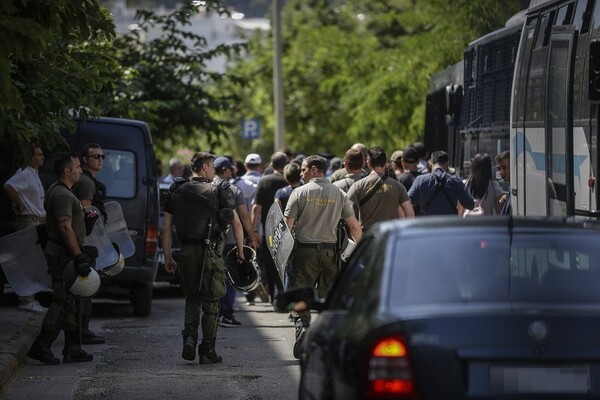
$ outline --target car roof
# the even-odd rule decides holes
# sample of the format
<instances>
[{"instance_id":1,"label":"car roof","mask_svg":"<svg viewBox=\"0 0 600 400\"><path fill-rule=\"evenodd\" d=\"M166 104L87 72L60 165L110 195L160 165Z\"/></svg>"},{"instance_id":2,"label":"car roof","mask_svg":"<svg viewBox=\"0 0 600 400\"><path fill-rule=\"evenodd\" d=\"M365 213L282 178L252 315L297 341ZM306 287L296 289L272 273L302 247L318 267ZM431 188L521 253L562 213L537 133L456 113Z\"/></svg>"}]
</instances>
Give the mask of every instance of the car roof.
<instances>
[{"instance_id":1,"label":"car roof","mask_svg":"<svg viewBox=\"0 0 600 400\"><path fill-rule=\"evenodd\" d=\"M468 218L459 218L455 216L431 216L389 221L383 222L372 227L369 231L375 234L403 234L412 231L423 230L458 229L465 228L469 229L474 228L507 228L511 225L513 229L548 229L552 230L563 229L582 229L600 232L600 222L593 220L575 220L572 218L550 217L523 217L501 216L478 217Z\"/></svg>"}]
</instances>

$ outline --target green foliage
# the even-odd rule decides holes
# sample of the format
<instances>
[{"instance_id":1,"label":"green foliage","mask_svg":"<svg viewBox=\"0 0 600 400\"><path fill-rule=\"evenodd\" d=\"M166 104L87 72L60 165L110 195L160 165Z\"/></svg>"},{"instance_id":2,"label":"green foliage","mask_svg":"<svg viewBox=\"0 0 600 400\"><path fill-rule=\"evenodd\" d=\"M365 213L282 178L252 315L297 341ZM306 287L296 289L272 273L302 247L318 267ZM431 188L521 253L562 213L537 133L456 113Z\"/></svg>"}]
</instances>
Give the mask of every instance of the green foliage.
<instances>
[{"instance_id":1,"label":"green foliage","mask_svg":"<svg viewBox=\"0 0 600 400\"><path fill-rule=\"evenodd\" d=\"M59 130L71 123L69 109L81 111L83 116L87 115L86 97L91 90L98 90L106 81L111 58L111 50L106 44L114 35L114 26L108 12L94 0L55 0L37 1L15 0L11 2L0 2L0 114L2 118L0 124L0 143L14 145L25 154L30 141L38 141L51 148L61 140Z\"/></svg>"},{"instance_id":2,"label":"green foliage","mask_svg":"<svg viewBox=\"0 0 600 400\"><path fill-rule=\"evenodd\" d=\"M117 52L118 63L114 70L113 82L96 97L96 104L104 116L139 119L149 123L158 152L162 155L172 152L178 145L213 147L219 143L220 137L231 122L218 117L219 113L231 109L237 100L234 94L224 95L213 88L223 80L236 78L208 70L205 64L211 59L222 56L235 56L243 46L239 44L229 45L220 45L215 48L208 48L206 40L189 29L194 17L199 15L196 7L188 5L164 16L140 9L137 14L140 28L118 38L112 43ZM213 12L226 12L217 3L211 3ZM157 34L157 38L148 38L153 34ZM194 23L203 23L200 18Z\"/></svg>"},{"instance_id":3,"label":"green foliage","mask_svg":"<svg viewBox=\"0 0 600 400\"><path fill-rule=\"evenodd\" d=\"M367 2L323 0L290 0L283 14L284 54L283 58L286 131L286 143L295 150L310 153L328 151L340 155L355 142L383 146L390 152L422 137L424 122L424 107L430 79L433 74L461 60L466 46L474 39L503 26L507 19L519 10L519 1L473 0L374 0ZM227 116L235 120L259 117L262 121L263 138L252 143L252 150L268 153L273 150L272 44L270 36L259 34L252 38L248 49L249 59L237 58L232 72L250 82L246 88L239 88L243 98L238 111ZM230 132L239 135L239 130Z\"/></svg>"}]
</instances>

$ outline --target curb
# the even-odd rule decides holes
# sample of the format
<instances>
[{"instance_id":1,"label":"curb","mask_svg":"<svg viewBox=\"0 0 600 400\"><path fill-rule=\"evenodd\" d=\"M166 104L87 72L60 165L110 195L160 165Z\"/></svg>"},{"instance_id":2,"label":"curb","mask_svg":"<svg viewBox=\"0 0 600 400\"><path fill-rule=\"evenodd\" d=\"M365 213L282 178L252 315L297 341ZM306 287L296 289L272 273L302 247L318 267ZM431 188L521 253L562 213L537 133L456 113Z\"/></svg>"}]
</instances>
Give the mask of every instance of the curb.
<instances>
[{"instance_id":1,"label":"curb","mask_svg":"<svg viewBox=\"0 0 600 400\"><path fill-rule=\"evenodd\" d=\"M44 315L40 314L31 315L24 327L6 344L0 350L0 395L3 399L7 387L17 375L21 368L26 363L26 355L28 351L41 329L41 325Z\"/></svg>"}]
</instances>

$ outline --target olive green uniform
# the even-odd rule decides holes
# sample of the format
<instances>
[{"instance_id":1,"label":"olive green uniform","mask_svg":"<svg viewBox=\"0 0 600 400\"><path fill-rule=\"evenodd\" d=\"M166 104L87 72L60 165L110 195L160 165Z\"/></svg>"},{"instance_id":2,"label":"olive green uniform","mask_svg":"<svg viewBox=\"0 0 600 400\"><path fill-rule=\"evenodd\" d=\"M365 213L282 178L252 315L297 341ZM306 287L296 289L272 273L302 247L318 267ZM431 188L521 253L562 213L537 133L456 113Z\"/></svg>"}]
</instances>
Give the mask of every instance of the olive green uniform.
<instances>
[{"instance_id":1,"label":"olive green uniform","mask_svg":"<svg viewBox=\"0 0 600 400\"><path fill-rule=\"evenodd\" d=\"M196 177L187 182L175 183L170 190L170 195L165 204L165 211L172 214L178 237L181 243L178 264L181 282L185 297L184 337L197 338L201 310L202 312L202 347L214 349L217 331L220 299L226 292L226 279L224 263L218 254L218 249L221 239L221 233L225 228L219 224L218 211L224 208L235 209L235 198L226 181L217 187L204 178ZM209 245L204 244L206 239L211 240Z\"/></svg>"},{"instance_id":2,"label":"olive green uniform","mask_svg":"<svg viewBox=\"0 0 600 400\"><path fill-rule=\"evenodd\" d=\"M65 286L64 277L65 266L74 258L64 245L59 230L59 223L69 219L79 245L83 245L85 234L85 227L83 210L80 202L70 189L60 183L55 183L48 191L45 201L45 207L47 214L46 225L48 240L44 250L52 280L53 293L52 302L42 322L42 331L36 340L39 345L49 348L62 328L65 333L65 348L72 344L79 344L79 330L75 298Z\"/></svg>"},{"instance_id":3,"label":"olive green uniform","mask_svg":"<svg viewBox=\"0 0 600 400\"><path fill-rule=\"evenodd\" d=\"M354 216L351 204L340 189L324 178L312 178L310 182L295 189L290 196L284 215L295 219L294 231L296 244L291 262L292 266L291 287L313 287L318 284L319 293L323 298L337 275L337 256L336 251L337 227L340 220ZM308 326L310 319L310 312L306 311L298 314L304 326Z\"/></svg>"},{"instance_id":4,"label":"olive green uniform","mask_svg":"<svg viewBox=\"0 0 600 400\"><path fill-rule=\"evenodd\" d=\"M364 231L377 222L394 219L398 219L398 209L401 204L410 200L404 185L394 179L385 179L383 184L377 190L363 205L359 206L359 202L366 197L370 189L376 185L380 178L380 176L377 172L373 171L366 177L354 183L350 188L347 193L349 199L357 209L358 213L357 217Z\"/></svg>"}]
</instances>

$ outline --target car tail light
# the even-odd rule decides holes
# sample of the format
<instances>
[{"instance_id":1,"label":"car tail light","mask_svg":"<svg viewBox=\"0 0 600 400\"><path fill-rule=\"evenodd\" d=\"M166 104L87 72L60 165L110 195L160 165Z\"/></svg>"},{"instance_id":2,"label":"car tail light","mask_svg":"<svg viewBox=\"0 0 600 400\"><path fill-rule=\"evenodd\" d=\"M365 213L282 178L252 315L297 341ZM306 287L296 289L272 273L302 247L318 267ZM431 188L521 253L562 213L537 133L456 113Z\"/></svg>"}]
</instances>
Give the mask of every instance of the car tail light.
<instances>
[{"instance_id":1,"label":"car tail light","mask_svg":"<svg viewBox=\"0 0 600 400\"><path fill-rule=\"evenodd\" d=\"M157 224L155 223L147 222L146 226L145 245L145 253L156 253L157 249L158 233Z\"/></svg>"},{"instance_id":2,"label":"car tail light","mask_svg":"<svg viewBox=\"0 0 600 400\"><path fill-rule=\"evenodd\" d=\"M375 397L412 398L417 396L413 373L409 362L407 348L401 337L385 337L377 341L373 346L368 360L367 367L366 396L371 398Z\"/></svg>"}]
</instances>

